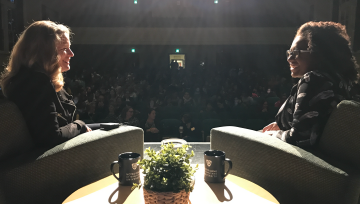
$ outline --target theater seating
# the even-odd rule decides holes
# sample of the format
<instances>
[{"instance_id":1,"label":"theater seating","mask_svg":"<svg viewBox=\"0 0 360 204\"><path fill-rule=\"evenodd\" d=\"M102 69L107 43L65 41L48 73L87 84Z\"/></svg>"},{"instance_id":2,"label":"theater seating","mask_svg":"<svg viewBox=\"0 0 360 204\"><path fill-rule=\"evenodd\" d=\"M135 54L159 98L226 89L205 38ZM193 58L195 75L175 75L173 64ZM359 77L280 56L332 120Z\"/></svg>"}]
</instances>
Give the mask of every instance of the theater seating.
<instances>
[{"instance_id":1,"label":"theater seating","mask_svg":"<svg viewBox=\"0 0 360 204\"><path fill-rule=\"evenodd\" d=\"M211 149L225 150L227 157L233 161L233 168L231 173L251 181L261 186L269 192L282 204L317 204L321 203L332 204L360 204L359 198L360 190L360 103L353 101L342 101L333 112L325 128L317 149L310 152L284 142L276 138L268 136L259 132L237 127L222 127L211 129Z\"/></svg>"},{"instance_id":2,"label":"theater seating","mask_svg":"<svg viewBox=\"0 0 360 204\"><path fill-rule=\"evenodd\" d=\"M206 119L202 121L202 128L203 132L202 135L203 141L209 141L210 131L213 128L222 126L222 121L218 119Z\"/></svg>"},{"instance_id":3,"label":"theater seating","mask_svg":"<svg viewBox=\"0 0 360 204\"><path fill-rule=\"evenodd\" d=\"M16 105L6 100L0 100L0 199L0 203L4 204L41 203L61 203L73 192L83 186L105 177L111 174L109 166L113 161L118 160L118 155L123 152L137 152L143 155L143 132L140 128L129 126L123 126L109 131L97 130L80 135L51 149L36 149L32 142L24 120Z\"/></svg>"},{"instance_id":4,"label":"theater seating","mask_svg":"<svg viewBox=\"0 0 360 204\"><path fill-rule=\"evenodd\" d=\"M162 119L160 123L160 132L164 140L165 139L170 138L174 138L179 137L180 133L179 132L179 127L181 123L181 121L176 119Z\"/></svg>"}]
</instances>

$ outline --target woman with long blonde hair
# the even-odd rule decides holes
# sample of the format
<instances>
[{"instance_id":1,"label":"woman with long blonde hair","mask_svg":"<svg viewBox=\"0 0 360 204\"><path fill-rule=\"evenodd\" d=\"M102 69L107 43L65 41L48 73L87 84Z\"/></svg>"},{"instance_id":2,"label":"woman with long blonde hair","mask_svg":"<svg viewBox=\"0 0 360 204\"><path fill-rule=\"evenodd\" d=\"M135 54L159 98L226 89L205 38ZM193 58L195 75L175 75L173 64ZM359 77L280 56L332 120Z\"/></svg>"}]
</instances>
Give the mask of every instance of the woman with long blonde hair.
<instances>
[{"instance_id":1,"label":"woman with long blonde hair","mask_svg":"<svg viewBox=\"0 0 360 204\"><path fill-rule=\"evenodd\" d=\"M63 25L48 21L38 21L31 24L20 36L11 53L8 65L1 77L1 85L3 93L9 100L14 102L23 114L31 135L36 145L46 147L51 147L70 139L80 134L92 130L79 120L73 121L73 119L76 108L71 96L63 89L64 83L62 73L70 70L70 59L74 54L70 48L70 38L71 32L69 28Z\"/></svg>"}]
</instances>

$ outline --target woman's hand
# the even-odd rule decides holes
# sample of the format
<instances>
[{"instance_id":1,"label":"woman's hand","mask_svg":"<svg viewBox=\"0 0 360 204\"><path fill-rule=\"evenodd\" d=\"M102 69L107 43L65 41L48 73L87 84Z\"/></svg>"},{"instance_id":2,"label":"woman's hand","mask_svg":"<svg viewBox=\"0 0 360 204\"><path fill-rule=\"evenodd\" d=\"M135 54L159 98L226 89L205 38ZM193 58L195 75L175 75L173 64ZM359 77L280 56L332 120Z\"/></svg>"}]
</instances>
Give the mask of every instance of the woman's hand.
<instances>
[{"instance_id":1,"label":"woman's hand","mask_svg":"<svg viewBox=\"0 0 360 204\"><path fill-rule=\"evenodd\" d=\"M160 131L156 128L151 128L147 130L147 132L156 133L157 133Z\"/></svg>"},{"instance_id":2,"label":"woman's hand","mask_svg":"<svg viewBox=\"0 0 360 204\"><path fill-rule=\"evenodd\" d=\"M151 128L151 132L154 133L158 133L160 131L156 128Z\"/></svg>"},{"instance_id":3,"label":"woman's hand","mask_svg":"<svg viewBox=\"0 0 360 204\"><path fill-rule=\"evenodd\" d=\"M278 131L273 130L271 131L265 131L264 134L267 134L271 136L275 136L276 135Z\"/></svg>"},{"instance_id":4,"label":"woman's hand","mask_svg":"<svg viewBox=\"0 0 360 204\"><path fill-rule=\"evenodd\" d=\"M88 132L92 131L92 129L87 126L86 125L87 131Z\"/></svg>"},{"instance_id":5,"label":"woman's hand","mask_svg":"<svg viewBox=\"0 0 360 204\"><path fill-rule=\"evenodd\" d=\"M265 133L267 131L275 131L280 130L280 129L277 124L278 123L274 122L270 124L263 128L263 133Z\"/></svg>"}]
</instances>

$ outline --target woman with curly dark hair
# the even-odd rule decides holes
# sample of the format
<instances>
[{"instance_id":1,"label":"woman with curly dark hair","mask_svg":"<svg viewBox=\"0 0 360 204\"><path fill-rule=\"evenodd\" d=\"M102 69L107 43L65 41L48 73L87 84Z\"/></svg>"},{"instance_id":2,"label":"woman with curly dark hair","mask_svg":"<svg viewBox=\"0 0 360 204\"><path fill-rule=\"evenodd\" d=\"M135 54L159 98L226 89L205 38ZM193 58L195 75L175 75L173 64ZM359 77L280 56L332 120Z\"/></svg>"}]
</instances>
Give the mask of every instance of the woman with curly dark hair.
<instances>
[{"instance_id":1,"label":"woman with curly dark hair","mask_svg":"<svg viewBox=\"0 0 360 204\"><path fill-rule=\"evenodd\" d=\"M291 77L300 79L292 89L290 95L281 107L275 118L276 122L270 124L263 129L263 132L276 137L286 142L304 148L315 147L321 135L327 121L332 111L340 101L353 99L350 93L354 83L356 83L359 77L359 67L352 52L350 40L345 27L339 23L331 22L307 22L298 29L297 33L290 49L286 52L288 61L290 65Z\"/></svg>"}]
</instances>

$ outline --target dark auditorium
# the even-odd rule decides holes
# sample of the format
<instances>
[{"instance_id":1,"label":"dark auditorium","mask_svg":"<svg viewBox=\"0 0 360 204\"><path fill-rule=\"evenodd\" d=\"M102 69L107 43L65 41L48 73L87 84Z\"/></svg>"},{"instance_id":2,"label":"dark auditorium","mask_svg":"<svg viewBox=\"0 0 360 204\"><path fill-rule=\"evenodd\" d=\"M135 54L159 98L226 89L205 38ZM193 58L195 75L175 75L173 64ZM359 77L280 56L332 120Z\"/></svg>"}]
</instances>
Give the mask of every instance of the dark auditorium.
<instances>
[{"instance_id":1,"label":"dark auditorium","mask_svg":"<svg viewBox=\"0 0 360 204\"><path fill-rule=\"evenodd\" d=\"M360 0L81 0L0 0L0 204L185 204L245 203L254 204L360 204Z\"/></svg>"}]
</instances>

